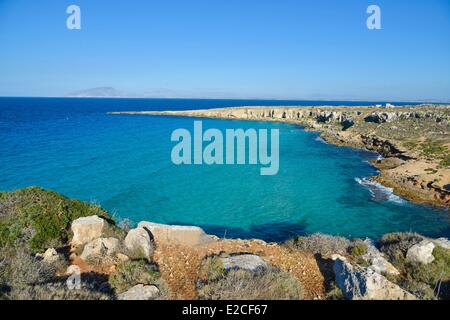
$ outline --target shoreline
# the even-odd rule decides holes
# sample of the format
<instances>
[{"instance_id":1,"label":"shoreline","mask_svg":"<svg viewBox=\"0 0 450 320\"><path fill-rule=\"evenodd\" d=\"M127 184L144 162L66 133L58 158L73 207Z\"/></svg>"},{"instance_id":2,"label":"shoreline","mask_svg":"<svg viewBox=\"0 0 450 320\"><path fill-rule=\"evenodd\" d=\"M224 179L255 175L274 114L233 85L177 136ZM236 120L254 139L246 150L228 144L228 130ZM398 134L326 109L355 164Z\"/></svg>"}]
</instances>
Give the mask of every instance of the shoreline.
<instances>
[{"instance_id":1,"label":"shoreline","mask_svg":"<svg viewBox=\"0 0 450 320\"><path fill-rule=\"evenodd\" d=\"M422 105L391 107L369 106L279 106L275 107L267 106L238 107L175 111L142 111L108 112L109 115L135 115L176 116L231 120L278 122L298 125L307 131L319 132L322 139L330 144L368 150L380 154L384 159L370 161L381 172L376 176L370 177L371 180L394 190L395 194L412 202L446 208L450 208L450 168L449 162L450 132L450 105L423 104Z\"/></svg>"}]
</instances>

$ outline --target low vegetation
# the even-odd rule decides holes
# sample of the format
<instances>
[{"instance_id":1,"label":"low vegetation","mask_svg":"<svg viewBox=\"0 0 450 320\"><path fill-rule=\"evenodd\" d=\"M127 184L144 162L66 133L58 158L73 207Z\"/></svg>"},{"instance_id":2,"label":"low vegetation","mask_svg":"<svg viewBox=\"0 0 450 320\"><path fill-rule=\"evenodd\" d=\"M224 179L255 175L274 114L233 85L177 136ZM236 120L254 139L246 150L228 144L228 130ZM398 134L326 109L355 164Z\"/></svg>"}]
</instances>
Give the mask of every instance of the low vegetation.
<instances>
[{"instance_id":1,"label":"low vegetation","mask_svg":"<svg viewBox=\"0 0 450 320\"><path fill-rule=\"evenodd\" d=\"M201 272L207 277L198 280L197 286L199 299L208 300L299 300L303 298L303 289L296 279L289 274L270 267L264 271L254 272L243 270L232 270L228 271L223 268L220 261L217 257L210 257L204 260Z\"/></svg>"},{"instance_id":2,"label":"low vegetation","mask_svg":"<svg viewBox=\"0 0 450 320\"><path fill-rule=\"evenodd\" d=\"M388 257L390 262L401 272L400 276L392 279L405 289L422 299L450 299L450 250L440 247L437 244L433 251L434 261L428 264L415 263L407 260L406 255L408 248L424 239L422 236L414 233L391 233L383 236L378 243L382 252Z\"/></svg>"},{"instance_id":3,"label":"low vegetation","mask_svg":"<svg viewBox=\"0 0 450 320\"><path fill-rule=\"evenodd\" d=\"M134 261L126 261L119 265L117 269L114 273L110 275L109 279L109 283L110 287L114 290L116 294L120 294L129 289L129 288L138 284L149 285L155 285L159 288L161 292L165 292L165 286L160 278L160 274L156 265L150 264L144 260L138 260Z\"/></svg>"},{"instance_id":4,"label":"low vegetation","mask_svg":"<svg viewBox=\"0 0 450 320\"><path fill-rule=\"evenodd\" d=\"M67 243L70 235L69 232L71 222L80 217L96 215L109 219L106 211L95 205L91 205L77 200L73 200L66 198L55 192L46 190L36 187L31 187L13 192L7 192L0 193L0 247L26 245L32 253L41 252L50 247L60 247Z\"/></svg>"},{"instance_id":5,"label":"low vegetation","mask_svg":"<svg viewBox=\"0 0 450 320\"><path fill-rule=\"evenodd\" d=\"M287 241L284 245L291 249L302 251L311 252L315 254L319 254L323 256L328 256L332 254L341 254L343 255L347 253L350 246L351 246L352 242L346 238L326 235L318 233L311 235L307 236L303 236L297 237Z\"/></svg>"}]
</instances>

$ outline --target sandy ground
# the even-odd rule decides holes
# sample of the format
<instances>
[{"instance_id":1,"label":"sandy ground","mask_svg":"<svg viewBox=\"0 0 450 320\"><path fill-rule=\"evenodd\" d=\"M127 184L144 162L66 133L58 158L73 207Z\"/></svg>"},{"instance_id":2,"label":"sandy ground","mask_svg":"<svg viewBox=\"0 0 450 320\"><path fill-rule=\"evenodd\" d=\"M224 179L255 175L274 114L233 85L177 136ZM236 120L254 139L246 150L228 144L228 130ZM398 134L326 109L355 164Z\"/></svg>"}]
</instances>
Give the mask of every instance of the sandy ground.
<instances>
[{"instance_id":1,"label":"sandy ground","mask_svg":"<svg viewBox=\"0 0 450 320\"><path fill-rule=\"evenodd\" d=\"M172 294L172 299L197 299L195 283L200 273L200 268L203 258L207 256L223 253L250 253L259 255L271 265L289 273L299 281L303 287L305 292L305 299L324 299L325 295L324 282L324 278L320 271L316 260L312 254L306 253L289 251L289 250L276 244L267 244L261 241L255 240L222 240L215 243L194 247L195 248L176 245L169 245L162 243L157 243L157 248L155 252L154 259L161 271L161 277L165 280L169 287Z\"/></svg>"}]
</instances>

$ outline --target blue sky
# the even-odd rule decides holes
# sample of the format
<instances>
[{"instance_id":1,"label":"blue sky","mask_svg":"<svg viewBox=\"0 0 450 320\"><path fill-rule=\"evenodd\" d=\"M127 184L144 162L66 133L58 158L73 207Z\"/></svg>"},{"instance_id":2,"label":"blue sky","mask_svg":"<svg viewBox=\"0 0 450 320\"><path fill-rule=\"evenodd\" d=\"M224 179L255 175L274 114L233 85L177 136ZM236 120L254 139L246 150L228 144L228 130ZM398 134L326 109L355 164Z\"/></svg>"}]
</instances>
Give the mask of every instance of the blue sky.
<instances>
[{"instance_id":1,"label":"blue sky","mask_svg":"<svg viewBox=\"0 0 450 320\"><path fill-rule=\"evenodd\" d=\"M113 0L0 0L0 96L61 96L73 91L108 85L131 95L181 97L230 98L319 99L407 100L450 100L450 0L444 0L307 0L163 0L159 1ZM370 30L366 28L366 8L371 4L379 5L382 13L382 30ZM66 9L71 3L81 7L82 30L67 30L66 25Z\"/></svg>"}]
</instances>

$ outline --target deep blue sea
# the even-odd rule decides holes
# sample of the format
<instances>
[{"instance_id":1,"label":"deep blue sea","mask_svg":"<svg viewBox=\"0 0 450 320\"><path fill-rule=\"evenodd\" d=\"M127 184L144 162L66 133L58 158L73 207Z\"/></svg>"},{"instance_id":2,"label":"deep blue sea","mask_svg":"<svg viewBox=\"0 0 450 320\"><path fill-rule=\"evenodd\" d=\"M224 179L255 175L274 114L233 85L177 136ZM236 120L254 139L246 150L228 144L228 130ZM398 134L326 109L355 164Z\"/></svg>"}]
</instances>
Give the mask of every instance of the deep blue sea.
<instances>
[{"instance_id":1,"label":"deep blue sea","mask_svg":"<svg viewBox=\"0 0 450 320\"><path fill-rule=\"evenodd\" d=\"M280 132L280 168L277 176L260 176L260 166L249 165L177 166L172 164L170 154L174 143L169 139L173 130L179 128L192 129L194 119L132 115L106 115L107 111L148 110L173 110L251 105L359 105L371 103L304 101L142 99L4 98L0 98L0 190L7 191L33 185L54 190L70 197L100 204L119 220L128 219L135 223L144 220L163 223L197 225L221 237L259 238L271 241L282 241L295 235L319 232L350 237L377 237L390 231L415 231L431 236L450 236L450 215L448 211L412 204L397 197L384 188L367 184L364 179L378 173L367 161L378 156L372 153L325 144L318 137L317 133L306 132L300 127L286 124L219 120L203 120L203 128L217 128L221 130L236 128L278 128Z\"/></svg>"}]
</instances>

